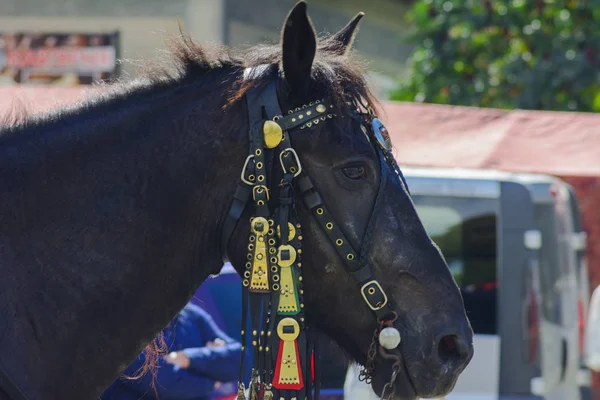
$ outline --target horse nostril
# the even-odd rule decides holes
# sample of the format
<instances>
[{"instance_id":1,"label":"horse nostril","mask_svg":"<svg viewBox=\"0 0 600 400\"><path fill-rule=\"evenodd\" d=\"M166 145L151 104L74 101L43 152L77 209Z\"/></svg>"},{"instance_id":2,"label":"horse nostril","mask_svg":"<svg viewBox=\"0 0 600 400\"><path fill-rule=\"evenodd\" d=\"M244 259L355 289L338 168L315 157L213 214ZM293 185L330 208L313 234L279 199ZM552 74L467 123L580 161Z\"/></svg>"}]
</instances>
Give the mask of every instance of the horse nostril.
<instances>
[{"instance_id":1,"label":"horse nostril","mask_svg":"<svg viewBox=\"0 0 600 400\"><path fill-rule=\"evenodd\" d=\"M469 356L470 352L470 348L465 341L455 334L450 334L448 335L443 335L438 341L438 356L441 362L445 364L450 363L463 363Z\"/></svg>"}]
</instances>

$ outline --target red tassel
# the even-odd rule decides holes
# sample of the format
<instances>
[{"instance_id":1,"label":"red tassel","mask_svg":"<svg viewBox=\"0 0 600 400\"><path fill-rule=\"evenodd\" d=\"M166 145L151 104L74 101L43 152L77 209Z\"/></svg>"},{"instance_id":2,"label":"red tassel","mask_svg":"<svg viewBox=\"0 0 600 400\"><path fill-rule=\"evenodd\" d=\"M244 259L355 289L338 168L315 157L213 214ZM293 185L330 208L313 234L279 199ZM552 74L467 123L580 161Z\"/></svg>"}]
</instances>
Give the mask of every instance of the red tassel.
<instances>
[{"instance_id":1,"label":"red tassel","mask_svg":"<svg viewBox=\"0 0 600 400\"><path fill-rule=\"evenodd\" d=\"M259 384L258 393L258 398L259 400L263 400L265 392L265 385L262 383Z\"/></svg>"},{"instance_id":2,"label":"red tassel","mask_svg":"<svg viewBox=\"0 0 600 400\"><path fill-rule=\"evenodd\" d=\"M312 352L311 361L311 365L312 379L313 385L315 382L315 354L316 353Z\"/></svg>"}]
</instances>

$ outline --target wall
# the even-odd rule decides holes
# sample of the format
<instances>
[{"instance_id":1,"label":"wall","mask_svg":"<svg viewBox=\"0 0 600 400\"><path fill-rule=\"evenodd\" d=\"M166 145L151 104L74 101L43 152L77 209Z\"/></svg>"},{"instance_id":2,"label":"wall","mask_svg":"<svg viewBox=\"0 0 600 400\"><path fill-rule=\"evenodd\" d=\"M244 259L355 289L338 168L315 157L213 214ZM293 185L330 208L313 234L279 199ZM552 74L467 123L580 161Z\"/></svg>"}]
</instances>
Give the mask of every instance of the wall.
<instances>
[{"instance_id":1,"label":"wall","mask_svg":"<svg viewBox=\"0 0 600 400\"><path fill-rule=\"evenodd\" d=\"M136 64L141 60L156 60L166 45L165 41L170 36L179 32L178 21L184 32L199 42L222 43L224 34L224 0L104 0L100 1L80 0L43 0L0 0L0 31L48 31L55 30L61 32L81 31L86 32L112 32L118 30L121 34L121 52L119 58L127 60L122 65L122 71L129 76L136 74Z\"/></svg>"},{"instance_id":2,"label":"wall","mask_svg":"<svg viewBox=\"0 0 600 400\"><path fill-rule=\"evenodd\" d=\"M0 0L0 31L16 30L105 31L122 31L121 58L128 60L121 66L125 75L135 75L135 60L155 60L165 46L164 40L170 35L178 32L178 20L181 24L184 32L200 43L207 42L237 46L247 46L266 41L277 42L284 19L296 0L95 0ZM352 0L328 0L324 1L309 1L309 12L318 32L334 32L342 27L359 11L367 13L361 24L355 47L363 58L369 61L368 79L374 91L379 97L387 98L387 92L395 87L397 77L403 74L405 61L413 47L402 40L407 25L403 23L405 7L393 0L372 0L368 2Z\"/></svg>"}]
</instances>

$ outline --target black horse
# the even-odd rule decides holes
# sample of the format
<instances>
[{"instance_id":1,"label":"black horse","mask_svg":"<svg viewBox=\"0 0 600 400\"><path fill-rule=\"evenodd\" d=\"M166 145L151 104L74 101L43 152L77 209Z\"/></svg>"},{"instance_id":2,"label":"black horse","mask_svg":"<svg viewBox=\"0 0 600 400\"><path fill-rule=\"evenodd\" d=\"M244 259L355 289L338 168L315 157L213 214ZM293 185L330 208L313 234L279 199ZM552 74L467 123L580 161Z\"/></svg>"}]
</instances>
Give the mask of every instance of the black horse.
<instances>
[{"instance_id":1,"label":"black horse","mask_svg":"<svg viewBox=\"0 0 600 400\"><path fill-rule=\"evenodd\" d=\"M156 70L136 82L114 84L113 88L78 105L24 120L0 131L0 367L29 399L92 399L98 396L189 300L198 286L211 274L218 273L222 265L219 236L248 151L248 117L243 99L246 89L277 80L281 110L290 110L326 96L333 99L336 116L293 135L292 140L303 166L354 248L360 248L369 219L375 218L370 247L364 251L375 277L381 282L398 317L395 325L402 334L402 344L394 351L404 362L396 381L397 399L440 396L450 391L472 356L472 331L464 311L462 299L440 251L425 232L405 186L392 171L382 171L378 158L356 119L348 118L348 97L373 103L359 65L349 52L361 13L337 34L317 40L303 1L295 6L284 23L281 46L260 46L239 54L223 49L208 51L183 38L174 47L174 70ZM357 362L365 364L376 321L315 218L299 203L299 212L304 230L304 297L307 318L343 347ZM243 272L249 221L244 217L229 242L228 253L237 269ZM379 394L390 376L391 364L377 358L372 385ZM381 173L394 174L376 203ZM266 66L248 81L242 79L246 67Z\"/></svg>"}]
</instances>

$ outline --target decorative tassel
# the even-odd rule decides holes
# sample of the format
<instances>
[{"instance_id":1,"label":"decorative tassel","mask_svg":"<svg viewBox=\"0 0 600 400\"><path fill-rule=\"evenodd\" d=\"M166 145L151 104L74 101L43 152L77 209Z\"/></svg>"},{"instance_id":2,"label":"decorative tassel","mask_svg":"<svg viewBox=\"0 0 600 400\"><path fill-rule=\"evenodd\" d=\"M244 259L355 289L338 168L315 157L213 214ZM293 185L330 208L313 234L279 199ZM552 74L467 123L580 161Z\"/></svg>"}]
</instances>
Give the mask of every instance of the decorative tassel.
<instances>
[{"instance_id":1,"label":"decorative tassel","mask_svg":"<svg viewBox=\"0 0 600 400\"><path fill-rule=\"evenodd\" d=\"M252 376L251 381L249 387L248 400L258 400L258 374L256 370L252 371Z\"/></svg>"},{"instance_id":2,"label":"decorative tassel","mask_svg":"<svg viewBox=\"0 0 600 400\"><path fill-rule=\"evenodd\" d=\"M304 386L301 369L298 345L296 341L300 332L300 328L298 322L292 318L287 317L281 320L278 325L277 330L280 342L275 371L273 386L278 389L283 390L301 390Z\"/></svg>"},{"instance_id":3,"label":"decorative tassel","mask_svg":"<svg viewBox=\"0 0 600 400\"><path fill-rule=\"evenodd\" d=\"M273 393L271 389L271 385L266 385L264 394L263 399L264 400L272 400L273 398Z\"/></svg>"},{"instance_id":4,"label":"decorative tassel","mask_svg":"<svg viewBox=\"0 0 600 400\"><path fill-rule=\"evenodd\" d=\"M247 400L245 394L245 388L244 383L239 383L238 386L238 390L236 398L236 400Z\"/></svg>"},{"instance_id":5,"label":"decorative tassel","mask_svg":"<svg viewBox=\"0 0 600 400\"><path fill-rule=\"evenodd\" d=\"M269 293L268 260L267 235L269 228L269 223L265 218L257 217L252 220L252 231L256 236L256 241L253 245L252 242L249 247L254 247L254 253L251 262L252 263L250 276L249 291L256 293Z\"/></svg>"},{"instance_id":6,"label":"decorative tassel","mask_svg":"<svg viewBox=\"0 0 600 400\"><path fill-rule=\"evenodd\" d=\"M250 385L250 390L248 391L248 395L249 399L247 400L258 400L258 389L255 384L251 384L253 385Z\"/></svg>"},{"instance_id":7,"label":"decorative tassel","mask_svg":"<svg viewBox=\"0 0 600 400\"><path fill-rule=\"evenodd\" d=\"M297 315L300 311L300 303L298 295L297 280L296 280L292 269L297 256L296 251L291 245L283 245L279 247L278 265L279 265L281 269L280 271L281 289L277 313L280 315Z\"/></svg>"},{"instance_id":8,"label":"decorative tassel","mask_svg":"<svg viewBox=\"0 0 600 400\"><path fill-rule=\"evenodd\" d=\"M255 388L251 388L250 393L250 400L258 400L259 396L258 397L257 389Z\"/></svg>"}]
</instances>

